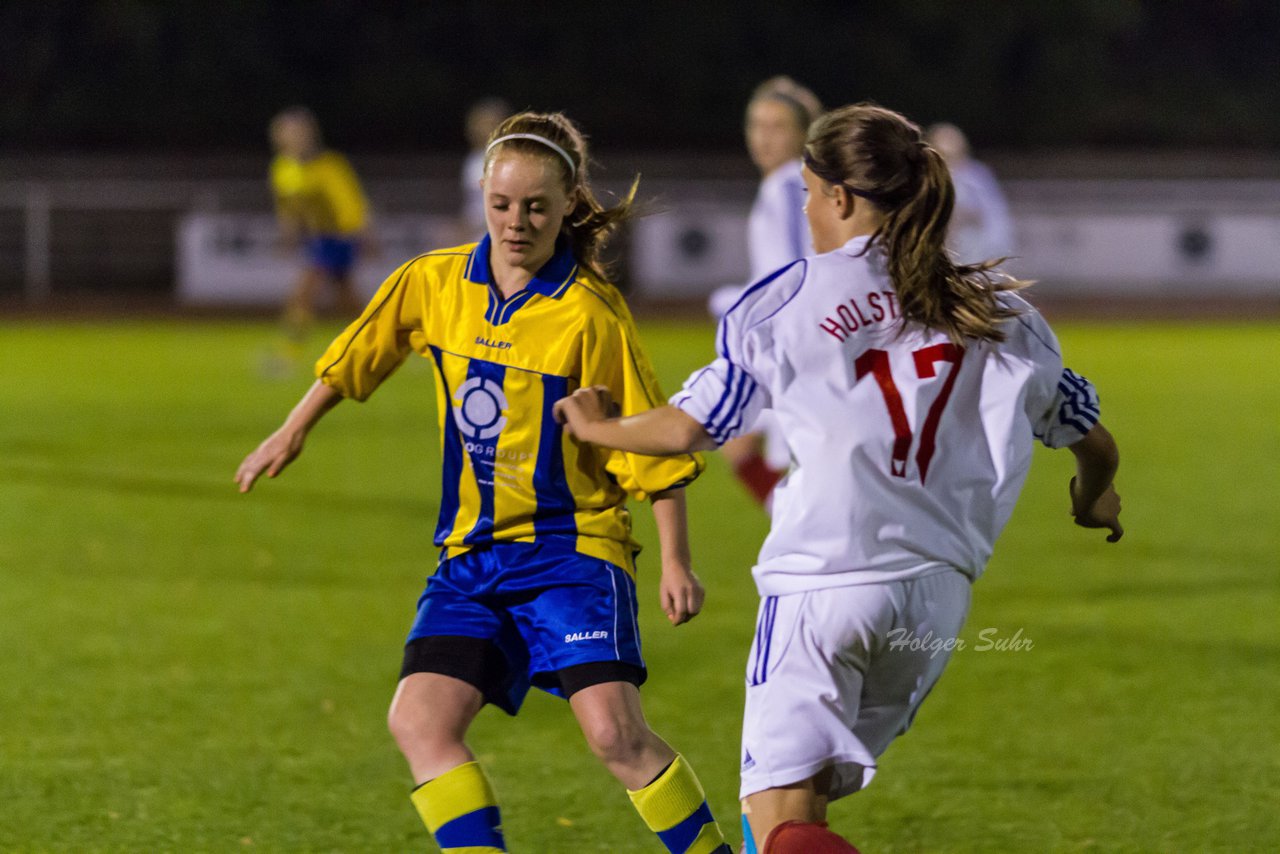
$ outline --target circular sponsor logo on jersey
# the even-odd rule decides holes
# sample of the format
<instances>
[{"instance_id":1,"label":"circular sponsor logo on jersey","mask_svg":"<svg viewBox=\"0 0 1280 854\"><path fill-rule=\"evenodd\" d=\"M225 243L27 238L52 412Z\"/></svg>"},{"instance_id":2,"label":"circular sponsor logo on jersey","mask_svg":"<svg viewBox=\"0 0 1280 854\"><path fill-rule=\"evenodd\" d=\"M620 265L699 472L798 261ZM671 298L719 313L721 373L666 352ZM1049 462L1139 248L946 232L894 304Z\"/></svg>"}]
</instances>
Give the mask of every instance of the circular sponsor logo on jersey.
<instances>
[{"instance_id":1,"label":"circular sponsor logo on jersey","mask_svg":"<svg viewBox=\"0 0 1280 854\"><path fill-rule=\"evenodd\" d=\"M485 440L498 436L507 424L507 418L501 413L508 408L508 402L500 385L491 380L479 377L473 377L462 384L457 390L453 409L455 425L468 439Z\"/></svg>"}]
</instances>

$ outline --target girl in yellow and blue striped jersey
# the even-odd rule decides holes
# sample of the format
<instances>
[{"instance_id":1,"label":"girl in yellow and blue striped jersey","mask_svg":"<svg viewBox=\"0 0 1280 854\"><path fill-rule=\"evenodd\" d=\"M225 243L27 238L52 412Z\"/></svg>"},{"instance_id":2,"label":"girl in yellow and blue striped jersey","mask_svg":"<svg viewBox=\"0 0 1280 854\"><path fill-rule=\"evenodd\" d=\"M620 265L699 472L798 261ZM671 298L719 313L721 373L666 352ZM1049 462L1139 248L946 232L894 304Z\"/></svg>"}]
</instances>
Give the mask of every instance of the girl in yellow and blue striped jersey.
<instances>
[{"instance_id":1,"label":"girl in yellow and blue striped jersey","mask_svg":"<svg viewBox=\"0 0 1280 854\"><path fill-rule=\"evenodd\" d=\"M317 121L311 111L304 107L293 107L276 114L270 125L270 138L276 154L270 165L270 180L280 227L286 245L304 242L306 264L287 301L283 324L291 340L300 343L311 326L315 297L327 282L334 288L340 309L352 314L359 310L360 302L352 286L351 271L368 224L368 203L353 168L342 154L323 148Z\"/></svg>"},{"instance_id":2,"label":"girl in yellow and blue striped jersey","mask_svg":"<svg viewBox=\"0 0 1280 854\"><path fill-rule=\"evenodd\" d=\"M427 358L435 369L443 449L443 484L435 540L441 562L427 584L406 644L400 683L390 710L389 725L418 785L410 798L442 850L477 853L505 851L495 792L463 738L486 702L515 715L531 685L567 699L593 752L626 788L641 818L671 852L729 854L692 767L645 724L638 687L647 677L638 637L634 553L626 496L650 500L661 542L660 602L670 621L679 625L700 611L704 593L689 565L683 487L704 468L697 454L661 459L593 448L568 438L553 417L553 405L580 387L607 386L625 413L649 410L663 399L623 298L606 280L600 256L604 240L628 214L634 193L608 210L595 199L588 182L585 139L563 115L522 113L500 124L487 147L483 177L487 234L479 243L425 253L400 267L317 363L317 381L280 428L243 462L235 478L245 493L263 472L273 478L296 457L310 428L344 397L363 401L414 351Z\"/></svg>"}]
</instances>

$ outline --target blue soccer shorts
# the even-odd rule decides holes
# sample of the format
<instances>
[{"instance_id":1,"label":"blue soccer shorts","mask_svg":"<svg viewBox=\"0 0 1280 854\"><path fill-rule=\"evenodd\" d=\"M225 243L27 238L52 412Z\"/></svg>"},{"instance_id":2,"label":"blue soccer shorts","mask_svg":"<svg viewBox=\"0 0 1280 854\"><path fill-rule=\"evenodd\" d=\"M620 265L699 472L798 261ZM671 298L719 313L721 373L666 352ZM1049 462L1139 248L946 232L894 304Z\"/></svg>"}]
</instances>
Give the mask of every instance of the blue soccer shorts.
<instances>
[{"instance_id":1,"label":"blue soccer shorts","mask_svg":"<svg viewBox=\"0 0 1280 854\"><path fill-rule=\"evenodd\" d=\"M336 279L342 279L349 275L357 256L357 245L355 240L323 235L311 238L306 245L306 256L309 264Z\"/></svg>"},{"instance_id":2,"label":"blue soccer shorts","mask_svg":"<svg viewBox=\"0 0 1280 854\"><path fill-rule=\"evenodd\" d=\"M442 561L419 600L416 618L408 635L401 677L417 672L443 673L473 684L488 701L514 716L532 684L562 698L593 684L617 680L641 684L647 676L640 648L635 580L615 564L575 552L568 544L554 541L534 543L494 543Z\"/></svg>"}]
</instances>

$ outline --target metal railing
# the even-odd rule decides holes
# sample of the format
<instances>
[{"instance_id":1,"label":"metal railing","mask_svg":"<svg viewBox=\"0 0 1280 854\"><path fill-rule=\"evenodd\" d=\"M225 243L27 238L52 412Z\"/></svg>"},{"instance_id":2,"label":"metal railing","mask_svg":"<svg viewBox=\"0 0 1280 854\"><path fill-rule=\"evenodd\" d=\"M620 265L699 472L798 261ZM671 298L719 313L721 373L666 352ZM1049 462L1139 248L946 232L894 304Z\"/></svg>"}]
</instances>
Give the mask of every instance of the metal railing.
<instances>
[{"instance_id":1,"label":"metal railing","mask_svg":"<svg viewBox=\"0 0 1280 854\"><path fill-rule=\"evenodd\" d=\"M44 302L54 293L55 253L64 248L74 258L76 251L92 253L97 247L123 252L127 262L131 246L140 253L133 261L146 260L153 266L172 265L172 225L166 216L141 228L129 220L141 214L171 214L174 220L188 211L219 209L221 193L203 182L127 180L74 180L0 183L0 209L16 210L20 215L7 221L9 233L0 245L9 249L0 260L5 286L19 290L30 303ZM168 257L156 257L155 252L162 238L168 249ZM54 218L59 215L73 215L60 229ZM103 228L103 223L112 223L111 231L120 236L113 239ZM109 261L120 262L119 255Z\"/></svg>"},{"instance_id":2,"label":"metal railing","mask_svg":"<svg viewBox=\"0 0 1280 854\"><path fill-rule=\"evenodd\" d=\"M191 213L241 212L268 213L271 203L264 181L241 179L179 180L102 178L0 181L0 294L20 295L33 304L45 302L61 290L106 290L119 287L169 293L175 281L175 249L180 220ZM453 205L457 191L452 182L415 180L383 181L368 183L376 208L395 210L434 210Z\"/></svg>"}]
</instances>

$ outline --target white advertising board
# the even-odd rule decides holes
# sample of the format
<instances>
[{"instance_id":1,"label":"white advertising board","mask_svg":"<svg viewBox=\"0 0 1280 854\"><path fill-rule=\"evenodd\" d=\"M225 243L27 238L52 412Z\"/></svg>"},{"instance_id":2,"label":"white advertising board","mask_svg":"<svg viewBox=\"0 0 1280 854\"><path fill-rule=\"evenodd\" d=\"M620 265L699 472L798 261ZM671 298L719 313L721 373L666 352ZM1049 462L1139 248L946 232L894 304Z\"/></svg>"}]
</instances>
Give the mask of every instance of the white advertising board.
<instances>
[{"instance_id":1,"label":"white advertising board","mask_svg":"<svg viewBox=\"0 0 1280 854\"><path fill-rule=\"evenodd\" d=\"M198 213L185 216L179 224L177 240L177 294L180 302L189 305L279 305L285 300L302 267L302 251L286 252L280 250L278 229L272 215L220 213ZM357 262L353 273L360 293L370 297L382 280L402 262L430 249L461 243L453 218L445 216L384 216L377 218L375 229L375 251L366 253Z\"/></svg>"}]
</instances>

